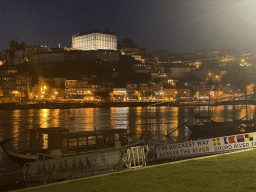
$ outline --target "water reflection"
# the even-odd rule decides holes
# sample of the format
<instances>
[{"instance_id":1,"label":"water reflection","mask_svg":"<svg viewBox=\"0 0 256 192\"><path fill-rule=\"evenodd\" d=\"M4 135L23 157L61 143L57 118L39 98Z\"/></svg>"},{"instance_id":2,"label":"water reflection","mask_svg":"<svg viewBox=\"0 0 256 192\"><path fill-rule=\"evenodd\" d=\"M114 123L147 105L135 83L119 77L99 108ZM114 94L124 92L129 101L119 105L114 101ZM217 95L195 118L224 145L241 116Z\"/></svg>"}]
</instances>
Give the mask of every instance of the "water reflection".
<instances>
[{"instance_id":1,"label":"water reflection","mask_svg":"<svg viewBox=\"0 0 256 192\"><path fill-rule=\"evenodd\" d=\"M83 118L81 118L81 115L79 119L76 119L76 115L75 117L76 123L79 123L79 121L84 121L84 126L81 126L81 131L85 130L88 131L93 131L98 128L95 122L95 116L98 114L94 114L94 111L96 111L92 108L90 108L86 110L84 115L81 114L82 110L81 112L80 110L80 114L82 115Z\"/></svg>"},{"instance_id":2,"label":"water reflection","mask_svg":"<svg viewBox=\"0 0 256 192\"><path fill-rule=\"evenodd\" d=\"M173 109L169 112L168 116L169 116L173 117L170 120L170 121L169 125L167 121L164 122L167 124L167 130L166 132L167 134L172 132L173 130L174 132L173 131L173 136L176 137L178 136L178 131L175 131L174 130L178 128L178 114L179 108L175 107L176 108L171 108Z\"/></svg>"},{"instance_id":3,"label":"water reflection","mask_svg":"<svg viewBox=\"0 0 256 192\"><path fill-rule=\"evenodd\" d=\"M138 107L137 109L136 107L135 118L135 124L137 125L135 131L135 133L140 134L142 134L142 107ZM130 120L129 122L129 125L131 124ZM132 126L130 126L128 126L130 127ZM130 128L129 130L131 130Z\"/></svg>"},{"instance_id":4,"label":"water reflection","mask_svg":"<svg viewBox=\"0 0 256 192\"><path fill-rule=\"evenodd\" d=\"M47 121L51 118L51 110L47 109L40 109L39 113L40 115L39 124L41 128L43 128L50 127L51 121Z\"/></svg>"},{"instance_id":5,"label":"water reflection","mask_svg":"<svg viewBox=\"0 0 256 192\"><path fill-rule=\"evenodd\" d=\"M50 127L53 127L51 125L55 125L53 126L58 127L60 126L60 118L53 118L56 117L61 113L60 109L58 109L50 111L52 112L51 115L51 120L49 121Z\"/></svg>"},{"instance_id":6,"label":"water reflection","mask_svg":"<svg viewBox=\"0 0 256 192\"><path fill-rule=\"evenodd\" d=\"M111 110L111 117L110 128L109 126L108 128L120 129L121 128L128 128L128 123L129 111L129 107L120 107L116 108L112 107Z\"/></svg>"},{"instance_id":7,"label":"water reflection","mask_svg":"<svg viewBox=\"0 0 256 192\"><path fill-rule=\"evenodd\" d=\"M21 134L20 132L22 131L20 127L21 112L23 111L19 110L15 110L12 115L14 115L11 117L17 121L13 121L12 123L13 125L12 134L11 138L18 138L14 140L13 143L14 146L18 146L18 143L21 142L20 139L20 137L17 137Z\"/></svg>"},{"instance_id":8,"label":"water reflection","mask_svg":"<svg viewBox=\"0 0 256 192\"><path fill-rule=\"evenodd\" d=\"M135 137L139 137L143 132L143 134L147 140L166 140L168 139L164 136L174 131L171 135L179 141L185 140L189 137L190 133L187 127L181 125L196 114L208 114L208 106L192 107L183 107L152 106L148 107L136 107L130 108L126 107L114 108L95 108L75 109L71 109L69 114L67 110L57 109L36 109L26 110L0 111L0 140L10 137L11 138L16 137L22 133L39 125L41 128L54 127L63 127L68 129L72 132L81 131L91 131L103 129L119 129L121 128L128 129L129 135ZM234 119L232 118L240 119L246 116L246 106L242 105L238 106L211 106L209 109L214 120L219 121L228 121ZM255 105L248 105L247 110L249 119L253 118L255 111ZM14 144L17 148L22 142L30 140L27 136L23 140L19 137Z\"/></svg>"}]
</instances>

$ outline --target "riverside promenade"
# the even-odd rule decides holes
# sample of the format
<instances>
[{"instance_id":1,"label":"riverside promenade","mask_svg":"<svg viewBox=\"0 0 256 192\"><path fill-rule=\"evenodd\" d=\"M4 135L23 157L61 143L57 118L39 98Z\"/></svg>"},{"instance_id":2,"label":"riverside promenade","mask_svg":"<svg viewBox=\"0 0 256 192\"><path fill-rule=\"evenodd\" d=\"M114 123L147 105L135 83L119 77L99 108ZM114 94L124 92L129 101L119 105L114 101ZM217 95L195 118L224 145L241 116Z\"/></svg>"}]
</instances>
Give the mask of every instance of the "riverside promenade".
<instances>
[{"instance_id":1,"label":"riverside promenade","mask_svg":"<svg viewBox=\"0 0 256 192\"><path fill-rule=\"evenodd\" d=\"M40 108L49 109L60 109L79 108L94 108L115 107L136 107L157 106L169 106L173 107L192 106L207 106L211 105L215 106L222 105L244 105L248 104L252 105L256 105L256 100L235 100L233 101L225 101L212 103L206 102L152 102L47 102L25 103L17 103L13 102L7 103L0 103L0 110L5 110L26 109L42 109Z\"/></svg>"}]
</instances>

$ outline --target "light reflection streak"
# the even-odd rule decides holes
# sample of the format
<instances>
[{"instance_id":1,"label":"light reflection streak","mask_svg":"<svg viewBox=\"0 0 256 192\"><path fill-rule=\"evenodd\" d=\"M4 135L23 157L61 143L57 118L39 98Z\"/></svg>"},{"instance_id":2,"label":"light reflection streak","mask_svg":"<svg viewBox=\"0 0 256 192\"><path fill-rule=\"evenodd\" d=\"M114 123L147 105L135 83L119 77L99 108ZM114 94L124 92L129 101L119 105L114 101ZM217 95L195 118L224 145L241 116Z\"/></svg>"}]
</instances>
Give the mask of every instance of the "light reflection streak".
<instances>
[{"instance_id":1,"label":"light reflection streak","mask_svg":"<svg viewBox=\"0 0 256 192\"><path fill-rule=\"evenodd\" d=\"M138 134L142 134L142 107L137 107L136 110L136 120L135 118L136 132Z\"/></svg>"},{"instance_id":2,"label":"light reflection streak","mask_svg":"<svg viewBox=\"0 0 256 192\"><path fill-rule=\"evenodd\" d=\"M98 128L98 126L97 128L95 124L94 126L94 118L95 118L94 114L94 110L93 108L90 108L86 109L85 117L84 121L86 125L86 131L96 131L94 130Z\"/></svg>"},{"instance_id":3,"label":"light reflection streak","mask_svg":"<svg viewBox=\"0 0 256 192\"><path fill-rule=\"evenodd\" d=\"M60 109L55 109L57 110L52 110L51 117L49 118L53 118L52 119L50 123L51 126L54 127L60 127L60 118L57 116L61 113ZM57 118L54 118L55 117Z\"/></svg>"},{"instance_id":4,"label":"light reflection streak","mask_svg":"<svg viewBox=\"0 0 256 192\"><path fill-rule=\"evenodd\" d=\"M50 109L41 109L39 110L40 118L39 122L40 128L46 128L50 126L51 125L51 121L49 121L50 117L49 118L50 114Z\"/></svg>"},{"instance_id":5,"label":"light reflection streak","mask_svg":"<svg viewBox=\"0 0 256 192\"><path fill-rule=\"evenodd\" d=\"M178 128L178 113L179 109L175 107L176 108L172 108L171 111L172 112L171 115L172 115L171 118L171 124L172 128L171 126L171 131L173 131ZM175 137L179 136L178 135L178 131L176 131L171 134Z\"/></svg>"},{"instance_id":6,"label":"light reflection streak","mask_svg":"<svg viewBox=\"0 0 256 192\"><path fill-rule=\"evenodd\" d=\"M127 107L118 107L116 108L112 107L111 110L111 128L116 129L124 128L128 128L128 126L129 118L128 120L129 114L129 108Z\"/></svg>"},{"instance_id":7,"label":"light reflection streak","mask_svg":"<svg viewBox=\"0 0 256 192\"><path fill-rule=\"evenodd\" d=\"M21 120L21 110L14 110L13 113L13 118L17 120L14 122L13 123L12 138L17 138L13 140L13 146L14 144L16 151L18 148L18 144L20 141L20 137L18 137L20 134L21 128L20 124L21 124L20 118Z\"/></svg>"}]
</instances>

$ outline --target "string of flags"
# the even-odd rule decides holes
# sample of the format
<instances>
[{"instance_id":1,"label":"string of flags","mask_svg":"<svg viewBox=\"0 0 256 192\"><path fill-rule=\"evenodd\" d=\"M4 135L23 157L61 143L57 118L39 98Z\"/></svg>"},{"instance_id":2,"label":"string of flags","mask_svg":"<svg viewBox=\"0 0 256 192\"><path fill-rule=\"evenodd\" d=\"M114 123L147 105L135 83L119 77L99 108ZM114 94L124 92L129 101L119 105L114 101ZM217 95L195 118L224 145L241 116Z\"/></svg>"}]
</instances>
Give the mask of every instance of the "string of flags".
<instances>
[{"instance_id":1,"label":"string of flags","mask_svg":"<svg viewBox=\"0 0 256 192\"><path fill-rule=\"evenodd\" d=\"M247 133L249 134L238 135L234 136L230 136L224 137L224 144L229 144L236 143L245 142L254 141L253 134ZM221 145L220 139L218 138L214 138L213 140L213 144L214 146Z\"/></svg>"}]
</instances>

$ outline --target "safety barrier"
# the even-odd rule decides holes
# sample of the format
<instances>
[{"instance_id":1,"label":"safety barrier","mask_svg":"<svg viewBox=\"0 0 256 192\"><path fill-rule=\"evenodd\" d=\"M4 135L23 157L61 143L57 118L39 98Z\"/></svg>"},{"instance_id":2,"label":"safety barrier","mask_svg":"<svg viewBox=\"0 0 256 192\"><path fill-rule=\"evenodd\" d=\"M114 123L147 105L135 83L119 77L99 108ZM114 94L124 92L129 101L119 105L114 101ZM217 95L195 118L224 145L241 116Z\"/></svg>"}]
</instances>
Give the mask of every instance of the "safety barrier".
<instances>
[{"instance_id":1,"label":"safety barrier","mask_svg":"<svg viewBox=\"0 0 256 192\"><path fill-rule=\"evenodd\" d=\"M142 146L132 147L126 150L123 154L122 158L124 163L128 169L136 168L146 166L146 158L149 150L148 149L148 145L146 145Z\"/></svg>"}]
</instances>

